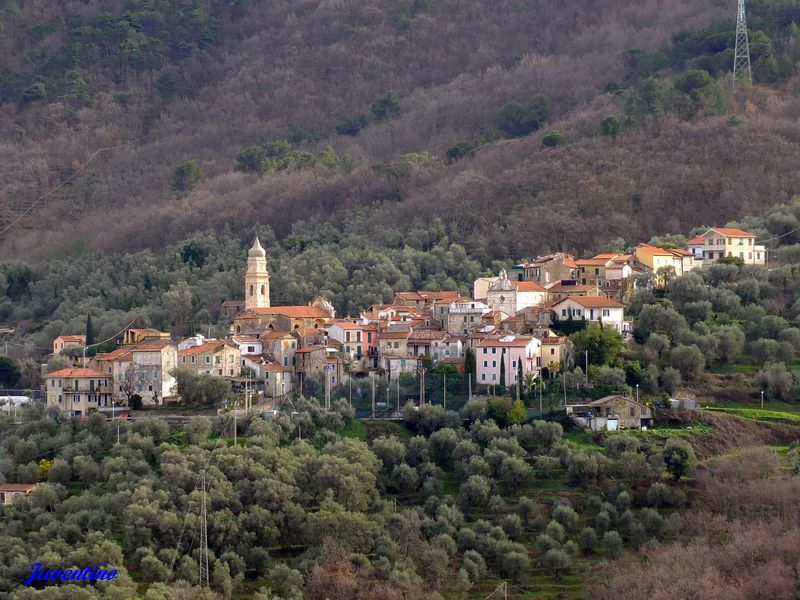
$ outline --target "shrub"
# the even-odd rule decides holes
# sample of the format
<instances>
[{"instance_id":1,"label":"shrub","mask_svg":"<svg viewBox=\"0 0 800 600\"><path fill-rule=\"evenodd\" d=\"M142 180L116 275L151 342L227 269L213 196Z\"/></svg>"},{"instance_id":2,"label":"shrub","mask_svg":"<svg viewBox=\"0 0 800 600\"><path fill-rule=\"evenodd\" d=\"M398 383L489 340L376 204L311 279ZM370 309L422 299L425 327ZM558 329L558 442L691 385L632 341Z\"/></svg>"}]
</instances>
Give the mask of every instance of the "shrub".
<instances>
[{"instance_id":1,"label":"shrub","mask_svg":"<svg viewBox=\"0 0 800 600\"><path fill-rule=\"evenodd\" d=\"M499 112L497 116L497 124L500 130L512 137L519 137L524 136L540 128L550 114L545 98L541 95L537 95L525 103L514 101L507 103Z\"/></svg>"}]
</instances>

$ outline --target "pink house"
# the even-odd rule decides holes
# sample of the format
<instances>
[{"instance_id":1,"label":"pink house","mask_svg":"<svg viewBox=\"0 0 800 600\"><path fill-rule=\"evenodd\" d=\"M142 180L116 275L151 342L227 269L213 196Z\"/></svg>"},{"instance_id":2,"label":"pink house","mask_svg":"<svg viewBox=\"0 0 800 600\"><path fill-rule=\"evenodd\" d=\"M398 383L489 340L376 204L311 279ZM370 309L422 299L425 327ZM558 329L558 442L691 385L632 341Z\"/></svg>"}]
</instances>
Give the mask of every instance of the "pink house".
<instances>
[{"instance_id":1,"label":"pink house","mask_svg":"<svg viewBox=\"0 0 800 600\"><path fill-rule=\"evenodd\" d=\"M497 336L487 337L478 342L476 349L476 372L478 385L500 385L501 361L505 361L505 380L501 385L510 386L516 385L518 365L521 361L523 374L531 372L538 373L538 362L540 358L541 341L535 337L525 336L506 335L501 337Z\"/></svg>"}]
</instances>

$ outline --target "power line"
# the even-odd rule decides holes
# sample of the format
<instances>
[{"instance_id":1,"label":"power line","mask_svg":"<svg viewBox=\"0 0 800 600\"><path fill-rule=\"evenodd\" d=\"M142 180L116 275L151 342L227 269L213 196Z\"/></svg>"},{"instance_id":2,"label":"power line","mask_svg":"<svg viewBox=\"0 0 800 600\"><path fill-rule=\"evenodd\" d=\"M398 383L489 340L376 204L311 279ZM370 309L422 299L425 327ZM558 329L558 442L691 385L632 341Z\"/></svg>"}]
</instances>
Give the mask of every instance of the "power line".
<instances>
[{"instance_id":1,"label":"power line","mask_svg":"<svg viewBox=\"0 0 800 600\"><path fill-rule=\"evenodd\" d=\"M111 147L107 147L98 149L75 171L66 179L61 182L56 186L38 198L30 205L15 219L4 228L0 230L0 234L4 234L23 219L27 215L43 200L50 196L77 176L81 172L101 153L123 148L135 142L131 141L124 144Z\"/></svg>"}]
</instances>

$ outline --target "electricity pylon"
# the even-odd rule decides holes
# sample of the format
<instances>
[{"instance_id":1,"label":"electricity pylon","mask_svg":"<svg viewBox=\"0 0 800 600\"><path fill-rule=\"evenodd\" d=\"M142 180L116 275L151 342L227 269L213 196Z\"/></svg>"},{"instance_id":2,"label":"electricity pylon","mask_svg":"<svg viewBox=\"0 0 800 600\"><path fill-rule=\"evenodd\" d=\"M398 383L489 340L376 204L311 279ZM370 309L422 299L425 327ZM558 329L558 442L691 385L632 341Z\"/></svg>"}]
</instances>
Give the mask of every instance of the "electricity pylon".
<instances>
[{"instance_id":1,"label":"electricity pylon","mask_svg":"<svg viewBox=\"0 0 800 600\"><path fill-rule=\"evenodd\" d=\"M752 76L750 59L748 33L746 23L745 0L738 0L737 20L732 85L735 90L738 81L746 79L748 83L752 83Z\"/></svg>"}]
</instances>

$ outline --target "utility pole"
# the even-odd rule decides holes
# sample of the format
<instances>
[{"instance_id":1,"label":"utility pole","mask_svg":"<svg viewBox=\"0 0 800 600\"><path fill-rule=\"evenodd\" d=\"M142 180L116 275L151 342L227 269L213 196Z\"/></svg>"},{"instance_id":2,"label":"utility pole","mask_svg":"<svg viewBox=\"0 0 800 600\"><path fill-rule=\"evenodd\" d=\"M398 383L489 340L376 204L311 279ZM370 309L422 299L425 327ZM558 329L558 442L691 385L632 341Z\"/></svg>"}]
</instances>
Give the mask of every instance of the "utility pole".
<instances>
[{"instance_id":1,"label":"utility pole","mask_svg":"<svg viewBox=\"0 0 800 600\"><path fill-rule=\"evenodd\" d=\"M589 385L588 374L588 350L585 350L585 384L588 390Z\"/></svg>"},{"instance_id":2,"label":"utility pole","mask_svg":"<svg viewBox=\"0 0 800 600\"><path fill-rule=\"evenodd\" d=\"M372 419L375 419L376 412L375 397L375 383L374 370L372 373L371 383L372 385Z\"/></svg>"},{"instance_id":3,"label":"utility pole","mask_svg":"<svg viewBox=\"0 0 800 600\"><path fill-rule=\"evenodd\" d=\"M206 492L205 473L203 470L202 479L202 492L200 544L200 585L209 588L210 583L209 578L208 555L207 524Z\"/></svg>"},{"instance_id":4,"label":"utility pole","mask_svg":"<svg viewBox=\"0 0 800 600\"><path fill-rule=\"evenodd\" d=\"M237 409L236 402L234 402L233 417L234 417L233 428L234 447L238 446L237 445Z\"/></svg>"},{"instance_id":5,"label":"utility pole","mask_svg":"<svg viewBox=\"0 0 800 600\"><path fill-rule=\"evenodd\" d=\"M120 442L120 426L118 421L117 423L117 444L121 443Z\"/></svg>"},{"instance_id":6,"label":"utility pole","mask_svg":"<svg viewBox=\"0 0 800 600\"><path fill-rule=\"evenodd\" d=\"M567 394L566 375L566 371L564 371L563 374L563 378L564 398L564 407L566 407L567 401Z\"/></svg>"},{"instance_id":7,"label":"utility pole","mask_svg":"<svg viewBox=\"0 0 800 600\"><path fill-rule=\"evenodd\" d=\"M541 417L543 410L543 378L540 371L539 380L539 416Z\"/></svg>"},{"instance_id":8,"label":"utility pole","mask_svg":"<svg viewBox=\"0 0 800 600\"><path fill-rule=\"evenodd\" d=\"M749 43L746 21L745 4L745 0L738 0L736 33L732 85L735 91L738 81L746 79L747 83L752 83L752 76L750 60Z\"/></svg>"},{"instance_id":9,"label":"utility pole","mask_svg":"<svg viewBox=\"0 0 800 600\"><path fill-rule=\"evenodd\" d=\"M397 414L400 415L400 388L399 373L396 381L397 385Z\"/></svg>"},{"instance_id":10,"label":"utility pole","mask_svg":"<svg viewBox=\"0 0 800 600\"><path fill-rule=\"evenodd\" d=\"M764 391L762 388L761 393L761 408L763 411L764 405Z\"/></svg>"}]
</instances>

